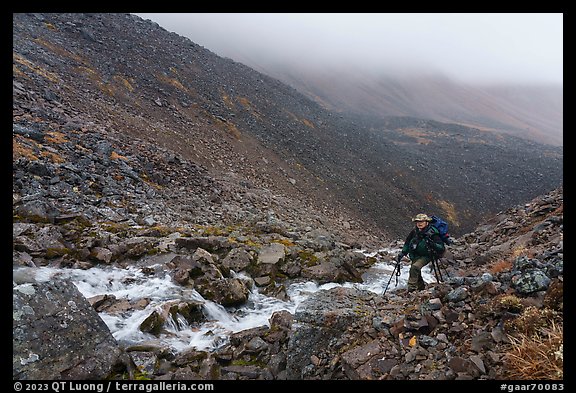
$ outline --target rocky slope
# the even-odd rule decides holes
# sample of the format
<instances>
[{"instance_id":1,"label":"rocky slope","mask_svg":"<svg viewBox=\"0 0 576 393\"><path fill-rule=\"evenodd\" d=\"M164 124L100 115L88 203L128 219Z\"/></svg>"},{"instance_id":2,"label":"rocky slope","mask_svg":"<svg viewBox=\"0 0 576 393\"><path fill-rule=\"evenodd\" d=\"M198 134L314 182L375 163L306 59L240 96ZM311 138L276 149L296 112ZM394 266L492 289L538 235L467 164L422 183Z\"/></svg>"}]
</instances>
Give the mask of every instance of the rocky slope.
<instances>
[{"instance_id":1,"label":"rocky slope","mask_svg":"<svg viewBox=\"0 0 576 393\"><path fill-rule=\"evenodd\" d=\"M190 349L178 353L157 344L111 342L105 326L95 323L96 311L113 315L146 305L105 295L89 299L95 311L89 313L81 296L65 281L57 280L50 284L33 272L38 263L87 269L97 265L136 266L151 279L169 270L175 282L227 307L245 303L252 284L271 296L284 297L288 282L302 279L324 282L361 282L363 272L378 259L393 260L387 251L369 259L323 236L297 238L297 233L281 233L262 222L263 232L242 236L240 230L219 236L162 227L132 228L69 221L67 225L22 222L14 224L14 266L31 266L14 270L14 377L45 379L100 377L165 379L385 379L389 380L488 379L563 379L563 199L562 188L523 205L502 212L470 233L456 240L440 263L442 283L429 282L426 289L415 293L390 287L386 295L343 287L320 291L298 306L294 314L284 311L274 313L267 324L232 334L229 341L213 351ZM202 304L184 297L152 312L138 328L154 336L182 317L193 326L203 320ZM50 323L59 334L44 337L43 346L34 341ZM79 325L95 329L89 340L77 341ZM109 347L106 358L93 353L96 345ZM250 281L233 277L231 270L248 274ZM51 359L61 359L56 367L47 367ZM73 238L78 245L66 247ZM79 359L94 358L89 363Z\"/></svg>"},{"instance_id":2,"label":"rocky slope","mask_svg":"<svg viewBox=\"0 0 576 393\"><path fill-rule=\"evenodd\" d=\"M562 306L543 291L562 284L562 190L501 214L460 239L451 252L451 274L463 277L409 296L397 291L386 298L339 289L312 299L293 315L283 313L273 316L270 325L235 334L228 345L213 353L197 350L176 354L158 346L129 346L111 339L95 312L117 313L144 306L109 297L89 299L93 310L65 279L43 280L34 273L39 266L88 269L98 266L136 267L150 277L169 271L174 282L226 307L245 303L253 284L269 296L286 297L285 285L294 280L325 282L357 282L375 260L352 251L358 247L378 249L408 231L412 212L436 207L445 212L456 228L472 227L473 218L561 183L561 152L520 140L493 137L472 129L402 117L384 125L364 119L336 118L287 87L244 66L221 59L193 43L134 16L110 14L15 14L13 64L13 208L14 378L27 379L125 377L163 379L409 378L415 366L421 376L496 378L504 375L502 357L458 347L456 341L492 329L503 310L474 315L475 305L497 295L516 296L506 311L518 318L531 305L552 315ZM180 314L192 324L202 319L198 304L185 298L150 315L139 329L153 336ZM429 323L422 346L411 345L414 320ZM477 365L484 362L484 371L450 363L453 355ZM373 369L372 345L389 360ZM98 333L80 340L82 320ZM438 192L432 178L438 170L446 174ZM496 354L507 349L504 339L494 342ZM324 332L317 318L326 318L330 331ZM435 361L416 366L424 354ZM429 146L445 146L440 153L430 153ZM419 305L431 299L431 313ZM244 272L250 279L240 279L231 272ZM447 160L429 160L435 154L443 154ZM403 319L407 309L421 313ZM480 275L493 266L492 277ZM327 347L320 338L334 337ZM315 337L320 339L306 344L298 342ZM97 356L101 347L111 356ZM406 356L407 351L429 351ZM443 161L460 167L443 167ZM539 285L524 288L525 281Z\"/></svg>"},{"instance_id":3,"label":"rocky slope","mask_svg":"<svg viewBox=\"0 0 576 393\"><path fill-rule=\"evenodd\" d=\"M14 14L14 121L17 127L30 127L49 119L50 131L61 132L60 128L75 121L77 126L89 124L113 137L147 141L206 168L212 176L230 174L279 195L297 200L320 212L357 230L369 228L393 238L404 235L407 220L417 211L433 211L450 217L454 233L461 234L473 229L483 215L490 214L548 191L562 183L562 150L503 136L498 136L459 126L409 119L376 122L361 118L343 117L327 111L286 85L231 60L221 58L186 39L132 15L116 14Z\"/></svg>"}]
</instances>

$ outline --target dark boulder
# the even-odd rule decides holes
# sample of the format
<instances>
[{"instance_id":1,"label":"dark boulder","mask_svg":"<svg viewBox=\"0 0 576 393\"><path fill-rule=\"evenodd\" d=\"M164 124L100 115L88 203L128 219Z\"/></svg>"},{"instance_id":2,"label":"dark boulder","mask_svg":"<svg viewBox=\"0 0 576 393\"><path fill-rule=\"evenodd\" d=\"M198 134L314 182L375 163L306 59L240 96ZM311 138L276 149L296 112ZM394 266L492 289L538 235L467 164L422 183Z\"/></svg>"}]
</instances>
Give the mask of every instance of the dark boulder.
<instances>
[{"instance_id":1,"label":"dark boulder","mask_svg":"<svg viewBox=\"0 0 576 393\"><path fill-rule=\"evenodd\" d=\"M53 282L38 282L29 274L27 278L14 283L13 290L13 379L45 380L66 379L103 379L125 369L126 357L108 328L87 300L71 282L63 280L57 280Z\"/></svg>"}]
</instances>

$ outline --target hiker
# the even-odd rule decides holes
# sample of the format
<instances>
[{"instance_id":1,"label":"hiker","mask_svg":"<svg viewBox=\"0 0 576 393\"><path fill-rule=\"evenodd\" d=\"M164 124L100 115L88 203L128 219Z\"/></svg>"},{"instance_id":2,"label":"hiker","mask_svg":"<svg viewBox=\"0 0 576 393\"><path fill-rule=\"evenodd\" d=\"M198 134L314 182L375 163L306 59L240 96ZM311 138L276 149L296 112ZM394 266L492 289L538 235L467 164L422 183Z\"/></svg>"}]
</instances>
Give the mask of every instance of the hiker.
<instances>
[{"instance_id":1,"label":"hiker","mask_svg":"<svg viewBox=\"0 0 576 393\"><path fill-rule=\"evenodd\" d=\"M421 290L425 288L425 283L421 274L421 269L433 260L436 256L440 254L445 250L445 246L440 236L438 229L430 224L432 218L425 214L419 214L411 220L415 223L415 228L411 230L406 239L402 249L397 258L398 263L407 254L411 261L408 284L408 291Z\"/></svg>"}]
</instances>

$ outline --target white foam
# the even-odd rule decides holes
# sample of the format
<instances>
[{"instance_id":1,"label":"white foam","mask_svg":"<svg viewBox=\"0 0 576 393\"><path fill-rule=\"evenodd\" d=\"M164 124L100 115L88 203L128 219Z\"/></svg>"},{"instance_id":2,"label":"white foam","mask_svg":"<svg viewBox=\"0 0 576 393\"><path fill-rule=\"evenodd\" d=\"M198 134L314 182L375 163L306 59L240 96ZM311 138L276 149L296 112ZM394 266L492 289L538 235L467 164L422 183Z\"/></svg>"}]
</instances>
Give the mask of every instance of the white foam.
<instances>
[{"instance_id":1,"label":"white foam","mask_svg":"<svg viewBox=\"0 0 576 393\"><path fill-rule=\"evenodd\" d=\"M37 281L49 281L67 277L75 284L83 295L88 298L98 295L112 295L119 299L124 299L134 302L141 299L148 299L148 305L142 310L131 310L112 315L104 312L99 314L117 340L127 343L134 343L155 341L169 346L178 351L194 347L198 349L214 348L225 342L231 333L268 324L271 316L274 312L284 310L294 313L299 304L317 291L340 286L359 288L381 295L389 281L388 291L406 287L409 274L409 265L403 262L397 286L394 278L389 279L397 261L381 255L396 255L399 249L383 249L375 252L363 252L365 256L375 257L380 260L363 275L364 283L328 283L320 285L312 281L292 283L286 290L289 300L285 301L262 294L257 287L253 285L247 302L240 307L226 307L205 299L196 290L176 285L168 272L149 276L134 266L124 269L106 266L102 267L98 266L87 270L75 269L59 269L46 267L13 269L20 276L34 274ZM141 323L155 310L160 310L162 305L173 300L191 300L203 303L203 312L207 321L198 326L189 325L183 317L177 315L177 322L169 321L164 325L165 331L157 337L139 330ZM430 265L422 269L423 277L426 282L435 281ZM248 276L232 272L233 276L245 280L251 280Z\"/></svg>"}]
</instances>

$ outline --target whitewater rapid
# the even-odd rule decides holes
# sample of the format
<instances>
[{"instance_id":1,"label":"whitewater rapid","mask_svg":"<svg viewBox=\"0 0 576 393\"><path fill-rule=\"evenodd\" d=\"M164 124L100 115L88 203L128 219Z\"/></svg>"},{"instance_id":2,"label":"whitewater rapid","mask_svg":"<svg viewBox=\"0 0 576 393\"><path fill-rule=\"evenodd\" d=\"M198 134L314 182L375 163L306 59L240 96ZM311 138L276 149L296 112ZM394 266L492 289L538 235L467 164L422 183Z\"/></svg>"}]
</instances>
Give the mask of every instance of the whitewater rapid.
<instances>
[{"instance_id":1,"label":"whitewater rapid","mask_svg":"<svg viewBox=\"0 0 576 393\"><path fill-rule=\"evenodd\" d=\"M178 352L192 348L203 350L214 349L227 342L229 336L233 333L258 326L269 325L269 319L274 312L284 310L294 313L299 304L315 292L341 286L366 290L381 295L388 284L388 293L400 288L405 288L408 280L409 266L403 263L397 286L395 278L390 277L396 263L390 255L395 255L399 250L385 249L370 253L363 252L365 256L376 257L378 261L364 273L362 283L329 283L320 285L312 281L296 282L288 286L286 290L289 300L285 301L259 293L257 285L252 285L247 302L239 307L226 307L203 298L196 290L175 284L168 271L162 272L160 266L147 266L151 268L158 268L156 274L151 276L144 273L141 266L131 266L124 269L110 266L97 266L86 270L45 267L30 268L26 267L14 269L14 274L22 274L22 270L26 269L33 273L37 281L52 281L60 279L69 279L87 299L99 295L112 295L120 300L125 299L132 303L144 299L149 302L144 309L133 309L113 314L101 312L99 314L117 340L125 345L132 345L146 343L168 346ZM182 316L176 323L169 318L165 331L158 336L143 332L138 327L152 313L166 303L175 300L200 302L207 321L198 326L190 326ZM435 282L434 276L427 265L422 271L424 280L428 282ZM242 274L234 274L240 278L246 280L252 279Z\"/></svg>"}]
</instances>

